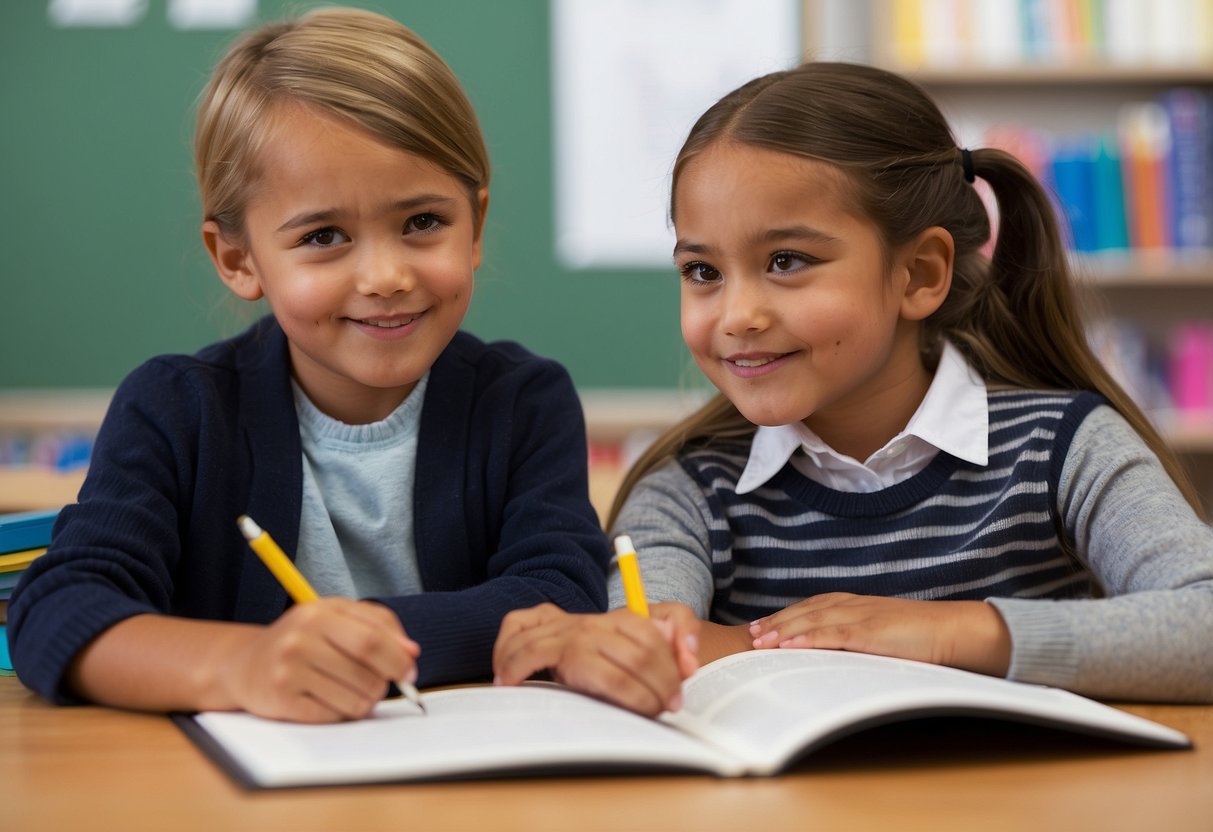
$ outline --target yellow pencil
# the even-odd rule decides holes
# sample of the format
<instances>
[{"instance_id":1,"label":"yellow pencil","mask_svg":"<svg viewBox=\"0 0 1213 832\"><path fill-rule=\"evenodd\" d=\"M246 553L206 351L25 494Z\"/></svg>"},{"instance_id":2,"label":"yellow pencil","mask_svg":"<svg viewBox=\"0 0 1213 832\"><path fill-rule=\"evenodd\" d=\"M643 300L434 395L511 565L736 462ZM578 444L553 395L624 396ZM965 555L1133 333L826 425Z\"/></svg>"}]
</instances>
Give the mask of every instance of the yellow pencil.
<instances>
[{"instance_id":1,"label":"yellow pencil","mask_svg":"<svg viewBox=\"0 0 1213 832\"><path fill-rule=\"evenodd\" d=\"M295 602L301 604L318 600L319 596L292 562L269 534L262 529L248 515L241 515L237 521L240 529L250 546ZM405 698L424 711L415 685L401 682L396 684Z\"/></svg>"},{"instance_id":2,"label":"yellow pencil","mask_svg":"<svg viewBox=\"0 0 1213 832\"><path fill-rule=\"evenodd\" d=\"M636 554L630 536L622 535L615 538L616 559L621 573L627 605L630 610L637 614L647 618L650 614L640 574Z\"/></svg>"},{"instance_id":3,"label":"yellow pencil","mask_svg":"<svg viewBox=\"0 0 1213 832\"><path fill-rule=\"evenodd\" d=\"M247 515L243 515L238 518L238 524L249 545L296 603L306 603L317 600L319 596L274 540Z\"/></svg>"}]
</instances>

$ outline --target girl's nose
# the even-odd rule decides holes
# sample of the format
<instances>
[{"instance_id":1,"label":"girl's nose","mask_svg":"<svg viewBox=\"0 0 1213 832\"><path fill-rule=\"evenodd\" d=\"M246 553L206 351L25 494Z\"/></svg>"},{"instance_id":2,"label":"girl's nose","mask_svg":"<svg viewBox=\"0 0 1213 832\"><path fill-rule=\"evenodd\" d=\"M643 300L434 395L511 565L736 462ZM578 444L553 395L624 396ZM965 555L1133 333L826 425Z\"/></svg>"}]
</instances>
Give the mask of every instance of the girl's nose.
<instances>
[{"instance_id":1,"label":"girl's nose","mask_svg":"<svg viewBox=\"0 0 1213 832\"><path fill-rule=\"evenodd\" d=\"M726 288L721 299L724 305L721 318L724 331L730 335L740 336L763 331L770 325L772 315L768 298L763 290L760 282L735 279L726 283Z\"/></svg>"},{"instance_id":2,"label":"girl's nose","mask_svg":"<svg viewBox=\"0 0 1213 832\"><path fill-rule=\"evenodd\" d=\"M358 272L356 278L356 287L359 292L365 295L389 296L396 293L411 291L416 285L416 279L412 265L402 253L399 247L381 245L369 247L364 250L358 264Z\"/></svg>"}]
</instances>

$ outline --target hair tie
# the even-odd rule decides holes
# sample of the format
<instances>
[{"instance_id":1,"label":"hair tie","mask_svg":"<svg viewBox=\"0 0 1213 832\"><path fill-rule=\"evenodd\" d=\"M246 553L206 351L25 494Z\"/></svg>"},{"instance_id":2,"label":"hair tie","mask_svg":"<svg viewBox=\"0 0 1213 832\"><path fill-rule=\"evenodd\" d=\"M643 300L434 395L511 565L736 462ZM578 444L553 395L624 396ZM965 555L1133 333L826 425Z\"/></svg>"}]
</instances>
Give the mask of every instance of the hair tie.
<instances>
[{"instance_id":1,"label":"hair tie","mask_svg":"<svg viewBox=\"0 0 1213 832\"><path fill-rule=\"evenodd\" d=\"M975 182L976 175L970 150L963 147L960 151L964 178L966 182L971 183Z\"/></svg>"}]
</instances>

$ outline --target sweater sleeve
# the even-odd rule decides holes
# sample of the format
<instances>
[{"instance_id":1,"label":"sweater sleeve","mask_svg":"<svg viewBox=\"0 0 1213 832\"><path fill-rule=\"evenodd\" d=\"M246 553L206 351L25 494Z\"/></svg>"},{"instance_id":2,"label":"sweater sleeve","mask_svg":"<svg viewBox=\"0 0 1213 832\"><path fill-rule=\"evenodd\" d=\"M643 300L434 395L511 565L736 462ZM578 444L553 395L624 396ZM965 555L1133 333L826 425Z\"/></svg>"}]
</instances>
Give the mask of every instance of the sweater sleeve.
<instances>
[{"instance_id":1,"label":"sweater sleeve","mask_svg":"<svg viewBox=\"0 0 1213 832\"><path fill-rule=\"evenodd\" d=\"M710 509L699 487L677 462L671 461L647 475L638 482L620 512L612 534L629 534L634 544L647 598L652 602L675 601L691 607L700 619L709 619L714 591L712 571L712 550L708 534L712 521ZM617 567L613 567L608 580L609 606L614 608L626 605L622 582Z\"/></svg>"},{"instance_id":2,"label":"sweater sleeve","mask_svg":"<svg viewBox=\"0 0 1213 832\"><path fill-rule=\"evenodd\" d=\"M173 434L193 432L180 418L188 409L172 406L183 388L167 380L172 375L161 363L149 362L129 376L116 392L96 440L88 474L76 504L65 506L59 514L47 554L37 559L24 574L11 602L8 631L15 666L22 683L54 702L67 703L78 701L63 685L66 670L82 648L111 625L136 614L168 611L173 590L173 569L180 552L178 533L181 469L189 461L173 448L182 446ZM159 395L158 391L175 390L172 396Z\"/></svg>"},{"instance_id":3,"label":"sweater sleeve","mask_svg":"<svg viewBox=\"0 0 1213 832\"><path fill-rule=\"evenodd\" d=\"M1198 518L1141 437L1111 407L1100 406L1086 418L1074 436L1058 485L1058 509L1078 557L1089 567L1105 596L1097 599L1067 600L989 599L1007 622L1014 646L1008 678L1060 687L1099 698L1213 702L1213 530Z\"/></svg>"}]
</instances>

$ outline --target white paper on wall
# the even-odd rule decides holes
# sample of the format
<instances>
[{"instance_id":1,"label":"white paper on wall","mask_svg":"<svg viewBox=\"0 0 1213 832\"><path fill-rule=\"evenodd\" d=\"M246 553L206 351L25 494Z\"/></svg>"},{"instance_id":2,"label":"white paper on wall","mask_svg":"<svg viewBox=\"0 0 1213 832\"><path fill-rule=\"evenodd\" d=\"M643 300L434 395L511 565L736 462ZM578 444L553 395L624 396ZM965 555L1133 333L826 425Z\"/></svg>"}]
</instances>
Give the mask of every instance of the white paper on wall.
<instances>
[{"instance_id":1,"label":"white paper on wall","mask_svg":"<svg viewBox=\"0 0 1213 832\"><path fill-rule=\"evenodd\" d=\"M674 240L668 221L669 175L675 156L695 120L718 98L749 79L798 64L801 51L800 0L551 0L556 248L560 261L570 267L661 267L670 265Z\"/></svg>"}]
</instances>

